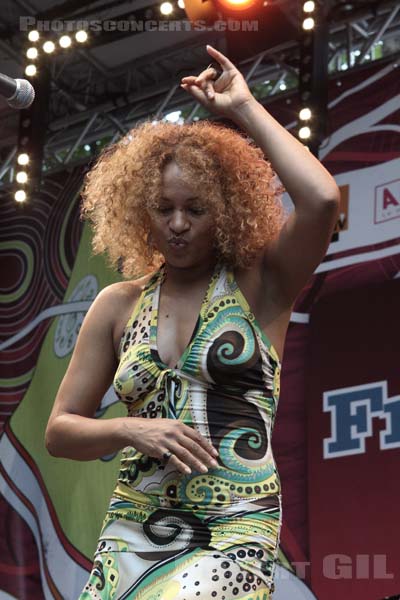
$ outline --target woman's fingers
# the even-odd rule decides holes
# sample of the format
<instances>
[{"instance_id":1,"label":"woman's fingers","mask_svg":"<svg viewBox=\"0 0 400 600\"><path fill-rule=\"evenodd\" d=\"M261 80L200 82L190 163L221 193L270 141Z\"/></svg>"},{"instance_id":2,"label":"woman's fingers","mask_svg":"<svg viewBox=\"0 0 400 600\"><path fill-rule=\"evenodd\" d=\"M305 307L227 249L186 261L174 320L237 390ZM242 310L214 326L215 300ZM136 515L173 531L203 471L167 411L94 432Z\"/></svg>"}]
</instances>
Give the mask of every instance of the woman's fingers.
<instances>
[{"instance_id":1,"label":"woman's fingers","mask_svg":"<svg viewBox=\"0 0 400 600\"><path fill-rule=\"evenodd\" d=\"M185 83L193 84L194 83L198 84L210 79L214 80L218 74L217 70L212 66L208 67L199 74L201 75L195 76L188 76L182 77L181 81Z\"/></svg>"},{"instance_id":2,"label":"woman's fingers","mask_svg":"<svg viewBox=\"0 0 400 600\"><path fill-rule=\"evenodd\" d=\"M200 466L200 468L204 467L216 468L218 464L214 457L205 449L201 445L191 438L184 436L179 441L182 446L193 456L197 466L196 467Z\"/></svg>"},{"instance_id":3,"label":"woman's fingers","mask_svg":"<svg viewBox=\"0 0 400 600\"><path fill-rule=\"evenodd\" d=\"M177 454L176 454L171 450L164 450L166 451L161 451L162 455L159 459L164 459L164 452L168 451L172 453L170 457L167 462L169 464L174 464L175 467L181 472L185 474L189 475L192 471L188 464L187 464L178 458Z\"/></svg>"},{"instance_id":4,"label":"woman's fingers","mask_svg":"<svg viewBox=\"0 0 400 600\"><path fill-rule=\"evenodd\" d=\"M172 463L181 471L185 473L189 473L188 468L205 474L209 468L214 468L218 467L218 463L214 458L219 455L217 451L206 439L206 438L192 428L182 423L177 426L172 435L168 434L168 450L173 455L168 459L168 463ZM165 450L160 453L164 455Z\"/></svg>"},{"instance_id":5,"label":"woman's fingers","mask_svg":"<svg viewBox=\"0 0 400 600\"><path fill-rule=\"evenodd\" d=\"M206 45L207 53L222 67L222 72L218 73L216 68L211 65L201 72L199 76L186 76L181 79L181 87L192 94L199 102L204 101L204 94L208 100L214 99L216 93L222 93L230 82L234 74L237 70L235 66L227 57L210 45ZM202 90L202 94L198 94L199 90Z\"/></svg>"},{"instance_id":6,"label":"woman's fingers","mask_svg":"<svg viewBox=\"0 0 400 600\"><path fill-rule=\"evenodd\" d=\"M186 90L188 86L196 86L204 92L208 98L214 97L215 93L214 87L212 82L206 80L193 77L187 77L182 79L183 83L181 86ZM183 81L189 79L191 81Z\"/></svg>"},{"instance_id":7,"label":"woman's fingers","mask_svg":"<svg viewBox=\"0 0 400 600\"><path fill-rule=\"evenodd\" d=\"M206 69L198 76L195 79L195 83L199 85L200 84L202 84L207 81L213 81L217 78L218 74L217 70L212 66L211 66Z\"/></svg>"},{"instance_id":8,"label":"woman's fingers","mask_svg":"<svg viewBox=\"0 0 400 600\"><path fill-rule=\"evenodd\" d=\"M187 439L182 439L175 442L170 442L170 451L172 455L168 462L174 462L176 466L185 472L188 470L181 467L188 467L193 470L203 473L207 473L209 468L216 468L219 464L213 459L214 463L209 459L206 452L202 451L200 447L192 441L188 441ZM208 461L209 466L206 465Z\"/></svg>"},{"instance_id":9,"label":"woman's fingers","mask_svg":"<svg viewBox=\"0 0 400 600\"><path fill-rule=\"evenodd\" d=\"M211 99L213 98L215 94L214 89L211 83L208 82L205 89L205 92L208 98Z\"/></svg>"},{"instance_id":10,"label":"woman's fingers","mask_svg":"<svg viewBox=\"0 0 400 600\"><path fill-rule=\"evenodd\" d=\"M205 91L199 88L197 85L181 84L181 87L193 95L195 99L201 103L206 99L205 96ZM207 99L209 99L208 97L207 95Z\"/></svg>"},{"instance_id":11,"label":"woman's fingers","mask_svg":"<svg viewBox=\"0 0 400 600\"><path fill-rule=\"evenodd\" d=\"M186 90L191 92L199 101L204 98L203 94L205 94L209 100L215 96L215 91L212 82L208 81L202 81L198 82L196 81L190 84L191 83L186 82L180 85ZM198 92L201 90L200 95Z\"/></svg>"},{"instance_id":12,"label":"woman's fingers","mask_svg":"<svg viewBox=\"0 0 400 600\"><path fill-rule=\"evenodd\" d=\"M182 82L186 84L194 84L197 78L196 76L186 76L181 79Z\"/></svg>"},{"instance_id":13,"label":"woman's fingers","mask_svg":"<svg viewBox=\"0 0 400 600\"><path fill-rule=\"evenodd\" d=\"M220 52L210 45L206 45L206 47L208 54L221 65L222 68L227 70L232 69L236 69L235 65L224 55Z\"/></svg>"},{"instance_id":14,"label":"woman's fingers","mask_svg":"<svg viewBox=\"0 0 400 600\"><path fill-rule=\"evenodd\" d=\"M156 420L158 427L154 427L155 423L141 419L132 432L132 444L138 451L165 461L165 453L172 453L167 462L185 474L189 474L194 470L205 474L209 468L218 468L218 463L215 459L218 455L217 449L202 435L192 427L180 421L165 418Z\"/></svg>"},{"instance_id":15,"label":"woman's fingers","mask_svg":"<svg viewBox=\"0 0 400 600\"><path fill-rule=\"evenodd\" d=\"M208 473L208 467L204 463L191 453L191 452L181 445L176 445L173 452L175 457L185 465L194 470L203 473Z\"/></svg>"},{"instance_id":16,"label":"woman's fingers","mask_svg":"<svg viewBox=\"0 0 400 600\"><path fill-rule=\"evenodd\" d=\"M194 429L184 424L184 430L185 434L195 442L210 455L211 458L214 458L218 456L218 452L216 448L212 444L208 442L206 438Z\"/></svg>"}]
</instances>

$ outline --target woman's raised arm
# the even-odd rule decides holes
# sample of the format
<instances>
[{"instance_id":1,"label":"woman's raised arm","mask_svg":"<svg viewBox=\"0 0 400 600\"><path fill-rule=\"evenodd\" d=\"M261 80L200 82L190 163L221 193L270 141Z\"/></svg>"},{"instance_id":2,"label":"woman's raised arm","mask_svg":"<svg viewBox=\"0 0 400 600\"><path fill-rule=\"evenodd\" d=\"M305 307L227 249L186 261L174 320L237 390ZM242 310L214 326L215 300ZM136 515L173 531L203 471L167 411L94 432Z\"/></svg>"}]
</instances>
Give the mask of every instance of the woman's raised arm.
<instances>
[{"instance_id":1,"label":"woman's raised arm","mask_svg":"<svg viewBox=\"0 0 400 600\"><path fill-rule=\"evenodd\" d=\"M338 217L340 202L340 191L333 177L313 154L307 150L302 143L276 121L251 93L243 76L228 58L211 46L207 46L208 54L218 62L223 72L214 82L215 74L213 67L208 67L198 76L184 77L182 86L209 110L229 118L261 148L295 205L295 209L285 223L277 239L265 241L262 278L270 289L273 280L276 297L282 306L291 306L326 254Z\"/></svg>"}]
</instances>

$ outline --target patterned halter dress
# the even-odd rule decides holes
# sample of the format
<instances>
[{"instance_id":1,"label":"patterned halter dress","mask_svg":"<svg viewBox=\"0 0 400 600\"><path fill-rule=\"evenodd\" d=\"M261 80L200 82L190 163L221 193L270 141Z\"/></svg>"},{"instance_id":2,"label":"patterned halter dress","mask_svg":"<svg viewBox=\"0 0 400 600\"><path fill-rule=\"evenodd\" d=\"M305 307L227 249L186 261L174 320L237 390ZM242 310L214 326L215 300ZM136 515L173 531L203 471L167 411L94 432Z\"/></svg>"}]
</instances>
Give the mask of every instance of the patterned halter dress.
<instances>
[{"instance_id":1,"label":"patterned halter dress","mask_svg":"<svg viewBox=\"0 0 400 600\"><path fill-rule=\"evenodd\" d=\"M191 339L175 368L170 368L162 362L157 350L157 323L160 289L165 276L165 264L154 274L144 288L124 331L119 348L119 365L115 374L114 387L118 398L126 405L129 416L153 419L162 418L179 419L205 436L218 450L217 465L205 474L193 470L189 475L180 472L170 464L143 454L130 445L122 450L119 475L100 533L92 570L78 600L198 600L270 600L274 587L273 583L282 521L281 486L271 447L271 437L279 398L281 365L277 353L257 322L230 269L217 261Z\"/></svg>"}]
</instances>

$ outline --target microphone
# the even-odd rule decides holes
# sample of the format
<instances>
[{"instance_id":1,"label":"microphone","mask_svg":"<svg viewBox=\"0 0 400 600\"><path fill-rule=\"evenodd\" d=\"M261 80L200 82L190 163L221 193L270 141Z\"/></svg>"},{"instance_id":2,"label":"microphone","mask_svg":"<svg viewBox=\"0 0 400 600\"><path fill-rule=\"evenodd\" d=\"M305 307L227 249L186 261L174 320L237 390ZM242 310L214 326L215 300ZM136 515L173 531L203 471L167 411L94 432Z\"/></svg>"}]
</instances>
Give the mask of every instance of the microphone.
<instances>
[{"instance_id":1,"label":"microphone","mask_svg":"<svg viewBox=\"0 0 400 600\"><path fill-rule=\"evenodd\" d=\"M28 108L32 103L35 97L35 92L33 87L30 82L24 79L14 79L4 74L0 73L0 96L4 97L11 108L22 109Z\"/></svg>"}]
</instances>

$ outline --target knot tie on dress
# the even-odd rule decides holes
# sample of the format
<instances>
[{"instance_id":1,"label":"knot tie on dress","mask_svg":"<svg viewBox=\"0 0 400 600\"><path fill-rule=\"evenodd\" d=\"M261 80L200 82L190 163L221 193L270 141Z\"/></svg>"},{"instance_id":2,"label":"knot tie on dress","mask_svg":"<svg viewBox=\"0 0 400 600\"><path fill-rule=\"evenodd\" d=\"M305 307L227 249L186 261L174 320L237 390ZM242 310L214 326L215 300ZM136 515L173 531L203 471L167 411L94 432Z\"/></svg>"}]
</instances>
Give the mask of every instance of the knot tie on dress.
<instances>
[{"instance_id":1,"label":"knot tie on dress","mask_svg":"<svg viewBox=\"0 0 400 600\"><path fill-rule=\"evenodd\" d=\"M156 382L156 388L164 392L164 397L167 403L168 411L168 417L176 419L177 418L176 407L176 400L181 398L182 386L182 380L173 368L165 368L160 373Z\"/></svg>"}]
</instances>

